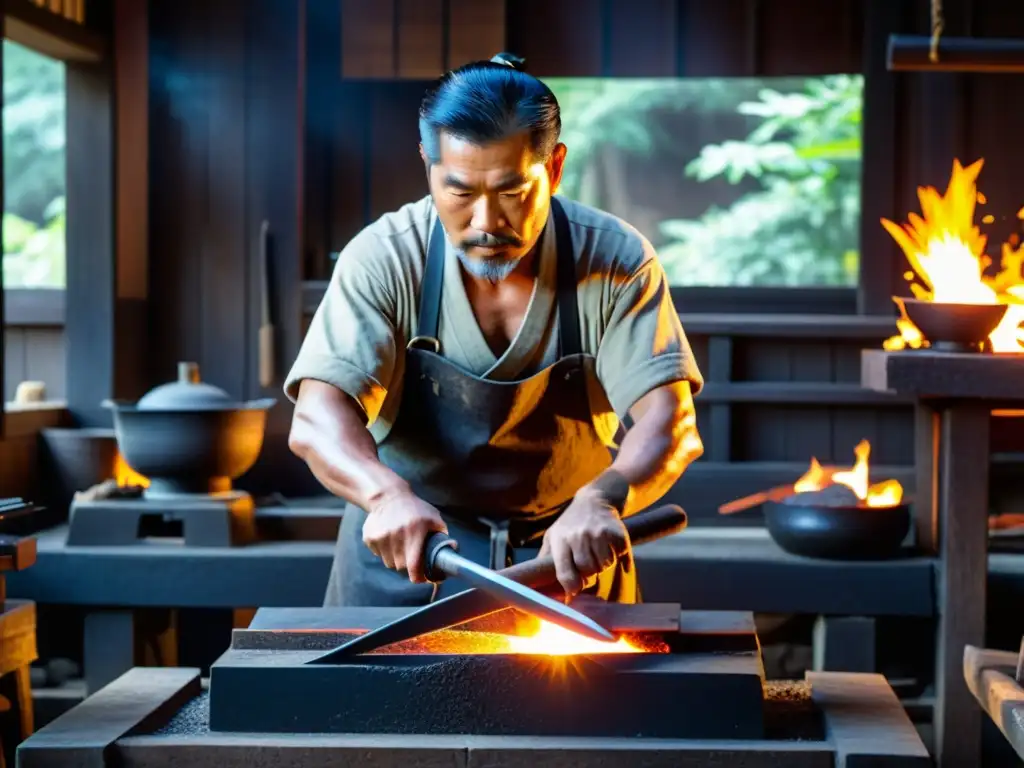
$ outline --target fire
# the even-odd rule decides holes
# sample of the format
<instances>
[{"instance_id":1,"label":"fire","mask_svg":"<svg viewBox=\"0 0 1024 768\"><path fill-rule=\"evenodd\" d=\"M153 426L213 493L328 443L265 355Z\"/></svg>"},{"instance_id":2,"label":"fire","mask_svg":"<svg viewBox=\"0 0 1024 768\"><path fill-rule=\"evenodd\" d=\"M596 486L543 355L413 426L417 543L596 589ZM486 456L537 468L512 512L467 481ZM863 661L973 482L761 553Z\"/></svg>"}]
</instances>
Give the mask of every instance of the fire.
<instances>
[{"instance_id":1,"label":"fire","mask_svg":"<svg viewBox=\"0 0 1024 768\"><path fill-rule=\"evenodd\" d=\"M585 655L616 653L640 653L644 651L630 643L625 637L621 637L615 642L606 642L585 637L547 621L538 620L534 630L528 634L514 635L506 635L507 647L505 653L556 656Z\"/></svg>"},{"instance_id":2,"label":"fire","mask_svg":"<svg viewBox=\"0 0 1024 768\"><path fill-rule=\"evenodd\" d=\"M1003 244L998 273L993 276L984 274L993 262L985 253L987 238L974 222L976 205L985 203L985 198L977 189L976 182L984 161L980 159L966 168L956 159L945 195L933 187L918 187L918 196L921 206L921 215L910 213L907 224L899 225L887 219L881 219L882 225L902 249L913 270L905 274L916 299L945 303L970 304L1007 304L1009 308L1003 320L989 337L994 352L1021 352L1024 339L1019 329L1024 317L1024 281L1021 270L1024 259L1024 245L1018 245L1019 239ZM897 322L899 334L884 342L884 349L921 348L926 340L903 312Z\"/></svg>"},{"instance_id":3,"label":"fire","mask_svg":"<svg viewBox=\"0 0 1024 768\"><path fill-rule=\"evenodd\" d=\"M123 488L138 487L145 488L149 486L149 480L133 470L118 452L115 458L113 478L119 488Z\"/></svg>"},{"instance_id":4,"label":"fire","mask_svg":"<svg viewBox=\"0 0 1024 768\"><path fill-rule=\"evenodd\" d=\"M848 470L822 467L816 458L812 458L809 470L793 485L794 493L807 492L820 490L832 484L842 485L852 490L860 500L870 507L879 507L894 506L902 502L903 492L901 484L897 481L892 479L871 485L869 481L869 468L870 442L863 439L855 448L856 461L853 467Z\"/></svg>"},{"instance_id":5,"label":"fire","mask_svg":"<svg viewBox=\"0 0 1024 768\"><path fill-rule=\"evenodd\" d=\"M558 658L607 654L668 653L668 646L658 635L622 637L615 642L596 641L535 617L515 612L511 626L500 631L487 631L453 628L440 630L386 646L371 653L387 655L524 655Z\"/></svg>"}]
</instances>

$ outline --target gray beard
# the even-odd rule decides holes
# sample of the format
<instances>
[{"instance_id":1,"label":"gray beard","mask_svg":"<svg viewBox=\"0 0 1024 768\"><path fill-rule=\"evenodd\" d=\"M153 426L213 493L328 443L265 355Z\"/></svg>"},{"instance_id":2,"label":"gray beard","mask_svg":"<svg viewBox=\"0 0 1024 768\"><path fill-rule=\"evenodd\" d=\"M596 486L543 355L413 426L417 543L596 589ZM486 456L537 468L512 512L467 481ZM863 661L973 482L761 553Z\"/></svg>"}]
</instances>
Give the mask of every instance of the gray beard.
<instances>
[{"instance_id":1,"label":"gray beard","mask_svg":"<svg viewBox=\"0 0 1024 768\"><path fill-rule=\"evenodd\" d=\"M493 258L489 259L474 259L470 257L462 250L456 250L460 262L465 270L474 277L492 282L504 281L517 267L522 259Z\"/></svg>"}]
</instances>

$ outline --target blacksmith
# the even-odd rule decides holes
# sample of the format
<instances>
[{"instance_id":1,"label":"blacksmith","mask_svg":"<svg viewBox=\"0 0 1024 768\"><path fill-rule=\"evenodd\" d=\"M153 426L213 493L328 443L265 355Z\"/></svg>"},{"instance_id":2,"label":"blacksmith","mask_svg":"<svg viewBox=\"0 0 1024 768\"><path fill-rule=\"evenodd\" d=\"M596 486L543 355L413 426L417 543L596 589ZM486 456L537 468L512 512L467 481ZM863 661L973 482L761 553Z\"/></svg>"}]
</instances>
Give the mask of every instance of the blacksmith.
<instances>
[{"instance_id":1,"label":"blacksmith","mask_svg":"<svg viewBox=\"0 0 1024 768\"><path fill-rule=\"evenodd\" d=\"M547 86L521 69L521 61L505 54L446 73L425 96L419 114L420 147L431 194L371 223L344 248L285 386L296 405L289 445L328 490L347 502L325 600L326 605L418 606L464 585L426 583L421 549L429 532L446 531L459 542L461 553L495 569L536 555L538 547L555 558L559 582L570 595L584 590L621 603L638 601L637 578L622 518L657 501L702 452L692 399L703 383L669 294L669 284L650 243L629 225L602 211L556 196L565 161L558 102ZM611 460L621 416L633 419Z\"/></svg>"}]
</instances>

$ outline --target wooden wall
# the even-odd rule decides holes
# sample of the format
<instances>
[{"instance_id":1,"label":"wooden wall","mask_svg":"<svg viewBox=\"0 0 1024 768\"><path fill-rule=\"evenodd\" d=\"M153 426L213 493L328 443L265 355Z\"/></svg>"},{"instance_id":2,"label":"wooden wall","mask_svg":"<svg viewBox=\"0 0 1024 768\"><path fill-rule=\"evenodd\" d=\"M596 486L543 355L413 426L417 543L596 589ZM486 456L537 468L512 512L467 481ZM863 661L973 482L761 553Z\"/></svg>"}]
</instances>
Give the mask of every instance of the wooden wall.
<instances>
[{"instance_id":1,"label":"wooden wall","mask_svg":"<svg viewBox=\"0 0 1024 768\"><path fill-rule=\"evenodd\" d=\"M259 385L256 344L260 315L260 228L268 221L271 298L277 329L277 378L296 355L300 341L302 180L303 170L306 3L302 0L183 0L174 3L150 2L149 113L149 273L150 301L149 376L151 386L173 378L177 360L198 361L202 376L240 399L281 395L279 383L265 389ZM289 470L309 486L308 472L287 452L286 439L291 410L282 403L271 414L265 449L251 477L266 490L278 490L277 477Z\"/></svg>"},{"instance_id":2,"label":"wooden wall","mask_svg":"<svg viewBox=\"0 0 1024 768\"><path fill-rule=\"evenodd\" d=\"M681 0L560 0L517 0L508 4L503 45L486 56L506 49L526 58L528 71L539 76L707 77L795 75L861 71L865 28L864 3L859 0L838 0L822 5L810 0L774 0L770 2ZM317 24L310 27L305 240L306 279L324 279L328 253L339 250L366 222L428 192L418 151L417 110L428 80L342 78L344 26L338 1L309 3L311 19L316 14Z\"/></svg>"},{"instance_id":3,"label":"wooden wall","mask_svg":"<svg viewBox=\"0 0 1024 768\"><path fill-rule=\"evenodd\" d=\"M524 56L536 75L689 76L794 75L860 70L867 75L861 309L884 319L683 316L710 383L698 406L709 453L672 492L694 515L705 516L730 497L789 480L815 455L822 461L847 462L858 439L871 440L879 472L911 483L913 413L906 403L861 391L857 385L859 349L878 345L891 329L891 294L904 291L902 260L877 220L915 210L917 184L945 184L953 158L989 160L981 181L992 210L1012 216L1019 206L1019 116L1005 106L1024 99L1024 78L887 73L883 57L889 33L928 31L927 0L879 2L796 0L519 0L508 4L503 48ZM337 0L260 0L245 5L222 0L184 0L173 4L151 3L150 142L150 262L153 291L153 384L169 377L178 358L199 360L206 378L242 398L263 394L256 381L255 333L258 322L258 227L265 218L271 224L275 319L279 330L278 379L282 378L300 343L303 322L302 281L324 279L326 258L373 218L427 192L416 149L416 109L426 81L391 78L342 79L342 3ZM248 481L257 488L299 493L319 490L304 468L288 457L284 442L290 410L283 399L275 411L263 459ZM948 33L1024 35L1024 17L999 0L946 0ZM999 422L997 444L1015 449L1016 424Z\"/></svg>"},{"instance_id":4,"label":"wooden wall","mask_svg":"<svg viewBox=\"0 0 1024 768\"><path fill-rule=\"evenodd\" d=\"M48 400L64 400L66 392L66 369L65 340L62 328L21 326L7 326L4 330L4 400L8 402L13 400L18 383L29 380L45 382Z\"/></svg>"}]
</instances>

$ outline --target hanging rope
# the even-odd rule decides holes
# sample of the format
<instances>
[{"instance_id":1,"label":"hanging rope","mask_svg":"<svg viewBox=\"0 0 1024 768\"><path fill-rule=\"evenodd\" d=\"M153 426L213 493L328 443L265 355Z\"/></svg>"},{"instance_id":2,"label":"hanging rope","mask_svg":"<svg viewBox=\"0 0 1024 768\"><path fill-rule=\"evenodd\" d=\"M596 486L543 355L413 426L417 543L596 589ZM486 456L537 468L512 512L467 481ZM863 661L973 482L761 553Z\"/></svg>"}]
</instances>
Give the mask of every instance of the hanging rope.
<instances>
[{"instance_id":1,"label":"hanging rope","mask_svg":"<svg viewBox=\"0 0 1024 768\"><path fill-rule=\"evenodd\" d=\"M932 31L929 58L930 62L934 64L939 61L938 49L939 43L944 27L942 0L931 0L931 25Z\"/></svg>"}]
</instances>

